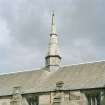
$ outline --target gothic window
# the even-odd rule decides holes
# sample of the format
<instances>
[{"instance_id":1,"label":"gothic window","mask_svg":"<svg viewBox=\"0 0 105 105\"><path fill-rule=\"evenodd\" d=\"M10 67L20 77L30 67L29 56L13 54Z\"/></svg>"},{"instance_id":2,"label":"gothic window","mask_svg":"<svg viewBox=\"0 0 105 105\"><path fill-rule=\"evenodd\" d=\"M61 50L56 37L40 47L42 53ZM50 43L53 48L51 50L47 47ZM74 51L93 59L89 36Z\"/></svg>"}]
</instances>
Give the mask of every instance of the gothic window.
<instances>
[{"instance_id":1,"label":"gothic window","mask_svg":"<svg viewBox=\"0 0 105 105\"><path fill-rule=\"evenodd\" d=\"M39 101L38 96L27 96L27 100L29 105L39 105Z\"/></svg>"},{"instance_id":2,"label":"gothic window","mask_svg":"<svg viewBox=\"0 0 105 105\"><path fill-rule=\"evenodd\" d=\"M88 105L100 105L100 96L98 95L89 95L87 96L88 100Z\"/></svg>"}]
</instances>

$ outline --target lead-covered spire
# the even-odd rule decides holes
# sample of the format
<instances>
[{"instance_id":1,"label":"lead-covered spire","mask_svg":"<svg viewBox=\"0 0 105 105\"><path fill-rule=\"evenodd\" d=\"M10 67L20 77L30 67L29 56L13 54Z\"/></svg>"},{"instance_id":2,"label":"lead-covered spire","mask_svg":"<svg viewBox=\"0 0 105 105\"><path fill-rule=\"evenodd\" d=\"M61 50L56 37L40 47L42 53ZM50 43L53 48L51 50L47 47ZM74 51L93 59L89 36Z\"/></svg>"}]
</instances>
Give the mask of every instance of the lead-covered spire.
<instances>
[{"instance_id":1,"label":"lead-covered spire","mask_svg":"<svg viewBox=\"0 0 105 105\"><path fill-rule=\"evenodd\" d=\"M52 16L51 25L51 31L49 39L49 43L48 52L46 58L45 57L46 63L46 67L47 67L49 71L54 71L58 69L59 69L60 64L61 60L61 58L59 52L58 37L58 36L56 32L55 16L54 11L53 10Z\"/></svg>"}]
</instances>

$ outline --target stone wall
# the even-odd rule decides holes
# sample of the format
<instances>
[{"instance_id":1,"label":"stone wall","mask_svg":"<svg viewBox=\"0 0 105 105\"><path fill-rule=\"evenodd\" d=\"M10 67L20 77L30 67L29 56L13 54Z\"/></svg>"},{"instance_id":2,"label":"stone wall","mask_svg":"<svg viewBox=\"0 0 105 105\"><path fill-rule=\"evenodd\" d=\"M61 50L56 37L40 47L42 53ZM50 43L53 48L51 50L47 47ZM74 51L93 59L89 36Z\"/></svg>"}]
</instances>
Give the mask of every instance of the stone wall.
<instances>
[{"instance_id":1,"label":"stone wall","mask_svg":"<svg viewBox=\"0 0 105 105\"><path fill-rule=\"evenodd\" d=\"M22 100L22 105L29 105L28 101L27 101L26 97L23 97Z\"/></svg>"},{"instance_id":2,"label":"stone wall","mask_svg":"<svg viewBox=\"0 0 105 105\"><path fill-rule=\"evenodd\" d=\"M67 91L63 93L62 94L62 100L61 105L86 105L86 103L85 99L86 99L85 95L84 95L79 91Z\"/></svg>"},{"instance_id":3,"label":"stone wall","mask_svg":"<svg viewBox=\"0 0 105 105\"><path fill-rule=\"evenodd\" d=\"M50 99L51 101L50 97L50 93L49 95L40 95L39 98L39 105L50 105L51 103Z\"/></svg>"},{"instance_id":4,"label":"stone wall","mask_svg":"<svg viewBox=\"0 0 105 105\"><path fill-rule=\"evenodd\" d=\"M11 99L0 99L0 105L10 105L10 103Z\"/></svg>"},{"instance_id":5,"label":"stone wall","mask_svg":"<svg viewBox=\"0 0 105 105\"><path fill-rule=\"evenodd\" d=\"M59 92L55 93L57 92L52 92L44 95L43 93L43 95L39 95L39 105L84 105L86 104L82 104L84 100L84 95L83 97L79 91L75 91L71 92L69 91L67 92ZM12 99L0 99L0 105L10 105L10 103ZM22 105L29 105L29 104L25 96L23 96L22 99ZM59 103L55 103L58 101L59 101Z\"/></svg>"},{"instance_id":6,"label":"stone wall","mask_svg":"<svg viewBox=\"0 0 105 105\"><path fill-rule=\"evenodd\" d=\"M95 92L94 90L93 92L89 90L84 92L82 91L83 92L79 91L58 91L46 93L37 94L33 94L32 99L34 96L38 96L39 101L38 105L89 105L88 100L86 94L95 94ZM12 99L12 96L11 98L9 97L5 97L1 98L0 96L0 105L10 105L10 103ZM100 105L105 105L105 91L101 90L102 91L98 91L99 94L100 92ZM29 103L26 96L24 94L22 97L22 105L29 105ZM26 95L29 96L29 94ZM97 93L97 89L96 91Z\"/></svg>"}]
</instances>

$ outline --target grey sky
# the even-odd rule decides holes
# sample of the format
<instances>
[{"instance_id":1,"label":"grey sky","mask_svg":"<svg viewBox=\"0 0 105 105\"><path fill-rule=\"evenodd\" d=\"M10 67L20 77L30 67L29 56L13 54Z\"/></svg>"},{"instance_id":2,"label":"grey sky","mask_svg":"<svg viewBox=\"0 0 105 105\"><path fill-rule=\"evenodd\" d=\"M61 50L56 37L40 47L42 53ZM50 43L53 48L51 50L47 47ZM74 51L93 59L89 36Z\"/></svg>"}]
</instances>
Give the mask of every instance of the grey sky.
<instances>
[{"instance_id":1,"label":"grey sky","mask_svg":"<svg viewBox=\"0 0 105 105\"><path fill-rule=\"evenodd\" d=\"M48 42L48 36L50 32L51 12L53 10L55 10L56 17L57 31L59 36L60 42L60 47L62 59L62 65L68 65L81 63L92 62L96 61L105 60L105 5L105 0L0 0L0 71L1 73L5 73L25 70L29 70L43 67L45 62L44 63L44 58L47 52Z\"/></svg>"}]
</instances>

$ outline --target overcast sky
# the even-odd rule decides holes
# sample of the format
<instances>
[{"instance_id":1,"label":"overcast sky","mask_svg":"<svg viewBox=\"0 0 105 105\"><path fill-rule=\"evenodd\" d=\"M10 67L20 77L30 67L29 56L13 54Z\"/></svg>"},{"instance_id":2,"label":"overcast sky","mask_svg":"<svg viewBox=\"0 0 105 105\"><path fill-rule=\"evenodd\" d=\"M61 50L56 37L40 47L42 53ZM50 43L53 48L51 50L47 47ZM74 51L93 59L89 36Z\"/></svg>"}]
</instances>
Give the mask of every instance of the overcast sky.
<instances>
[{"instance_id":1,"label":"overcast sky","mask_svg":"<svg viewBox=\"0 0 105 105\"><path fill-rule=\"evenodd\" d=\"M105 0L0 0L0 73L4 73L15 72L24 70L28 70L35 69L43 67L45 63L44 58L47 52L48 44L48 37L50 33L51 15L51 11L53 10L55 11L57 28L57 32L59 36L60 49L62 58L62 66L64 65L68 65L81 63L92 62L96 61L105 60Z\"/></svg>"}]
</instances>

